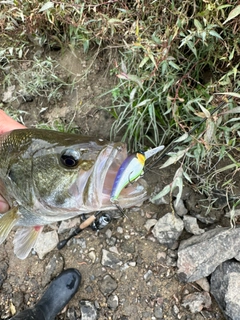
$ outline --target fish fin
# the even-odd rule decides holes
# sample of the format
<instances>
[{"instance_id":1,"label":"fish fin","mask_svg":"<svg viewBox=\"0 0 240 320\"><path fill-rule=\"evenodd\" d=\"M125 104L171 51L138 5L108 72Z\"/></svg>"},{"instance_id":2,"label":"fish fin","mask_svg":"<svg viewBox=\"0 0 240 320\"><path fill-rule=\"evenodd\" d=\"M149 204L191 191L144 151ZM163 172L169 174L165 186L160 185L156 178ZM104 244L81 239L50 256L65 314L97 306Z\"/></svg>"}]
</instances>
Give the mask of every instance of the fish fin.
<instances>
[{"instance_id":1,"label":"fish fin","mask_svg":"<svg viewBox=\"0 0 240 320\"><path fill-rule=\"evenodd\" d=\"M27 257L31 250L34 246L37 240L43 229L43 226L38 226L34 227L25 227L17 229L14 239L13 243L14 245L14 252L15 254L18 258L23 260Z\"/></svg>"},{"instance_id":2,"label":"fish fin","mask_svg":"<svg viewBox=\"0 0 240 320\"><path fill-rule=\"evenodd\" d=\"M0 244L4 242L12 228L13 228L20 216L18 214L18 208L16 207L14 207L9 210L9 211L2 215L2 216L0 219Z\"/></svg>"}]
</instances>

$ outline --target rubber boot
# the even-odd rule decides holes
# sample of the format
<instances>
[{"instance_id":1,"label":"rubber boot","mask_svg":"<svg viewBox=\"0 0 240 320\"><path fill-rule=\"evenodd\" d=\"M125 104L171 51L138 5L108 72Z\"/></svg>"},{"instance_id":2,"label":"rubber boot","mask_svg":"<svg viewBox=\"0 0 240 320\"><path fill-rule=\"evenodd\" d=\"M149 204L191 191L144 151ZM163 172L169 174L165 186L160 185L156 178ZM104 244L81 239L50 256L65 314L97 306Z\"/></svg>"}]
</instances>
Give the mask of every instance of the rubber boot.
<instances>
[{"instance_id":1,"label":"rubber boot","mask_svg":"<svg viewBox=\"0 0 240 320\"><path fill-rule=\"evenodd\" d=\"M81 282L81 275L79 271L75 269L71 268L64 271L57 276L51 283L45 292L42 297L34 307L23 311L10 319L12 320L54 320L57 314L64 308L74 295L77 291Z\"/></svg>"}]
</instances>

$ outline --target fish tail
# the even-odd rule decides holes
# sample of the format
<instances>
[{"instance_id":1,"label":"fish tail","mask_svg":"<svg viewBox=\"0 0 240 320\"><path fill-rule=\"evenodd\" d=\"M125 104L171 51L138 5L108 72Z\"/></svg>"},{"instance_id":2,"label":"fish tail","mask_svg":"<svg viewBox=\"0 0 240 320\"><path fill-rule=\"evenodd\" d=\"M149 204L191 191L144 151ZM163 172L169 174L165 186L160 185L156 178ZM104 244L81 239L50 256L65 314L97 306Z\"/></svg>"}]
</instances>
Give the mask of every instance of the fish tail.
<instances>
[{"instance_id":1,"label":"fish tail","mask_svg":"<svg viewBox=\"0 0 240 320\"><path fill-rule=\"evenodd\" d=\"M20 259L24 260L27 257L31 250L34 246L37 240L43 229L43 226L37 226L33 227L25 227L19 228L16 232L13 243L14 245L14 252L16 256Z\"/></svg>"},{"instance_id":2,"label":"fish tail","mask_svg":"<svg viewBox=\"0 0 240 320\"><path fill-rule=\"evenodd\" d=\"M11 230L19 219L20 217L17 212L18 212L18 208L16 207L14 207L9 210L9 211L2 215L2 216L0 219L0 244L2 244L4 242L8 235Z\"/></svg>"}]
</instances>

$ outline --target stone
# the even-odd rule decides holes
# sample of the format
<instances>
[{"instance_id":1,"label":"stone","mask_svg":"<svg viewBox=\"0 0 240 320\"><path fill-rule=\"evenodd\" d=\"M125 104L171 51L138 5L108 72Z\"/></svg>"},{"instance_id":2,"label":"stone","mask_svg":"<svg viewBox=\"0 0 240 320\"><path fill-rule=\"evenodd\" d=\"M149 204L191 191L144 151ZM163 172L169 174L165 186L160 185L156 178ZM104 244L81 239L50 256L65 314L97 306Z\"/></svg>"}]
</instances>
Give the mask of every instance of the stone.
<instances>
[{"instance_id":1,"label":"stone","mask_svg":"<svg viewBox=\"0 0 240 320\"><path fill-rule=\"evenodd\" d=\"M75 218L71 219L62 221L58 229L58 233L61 234L72 228L76 227L76 225L80 224L80 218Z\"/></svg>"},{"instance_id":2,"label":"stone","mask_svg":"<svg viewBox=\"0 0 240 320\"><path fill-rule=\"evenodd\" d=\"M172 213L168 213L158 220L156 224L152 230L153 235L155 236L160 243L165 245L169 247L171 247L180 236L182 232L184 227L182 219L176 216L175 217Z\"/></svg>"},{"instance_id":3,"label":"stone","mask_svg":"<svg viewBox=\"0 0 240 320\"><path fill-rule=\"evenodd\" d=\"M8 90L4 92L2 98L2 102L5 103L9 103L14 100L13 94L15 90L15 85L11 85L13 86L10 86L6 89Z\"/></svg>"},{"instance_id":4,"label":"stone","mask_svg":"<svg viewBox=\"0 0 240 320\"><path fill-rule=\"evenodd\" d=\"M197 292L189 294L183 298L182 302L182 306L186 308L188 307L192 314L193 312L194 314L199 312L202 311L203 308L209 308L211 305L211 298L209 293L207 292Z\"/></svg>"},{"instance_id":5,"label":"stone","mask_svg":"<svg viewBox=\"0 0 240 320\"><path fill-rule=\"evenodd\" d=\"M116 291L117 285L118 287L116 280L108 274L104 276L102 280L99 280L98 285L100 290L104 296L107 296L114 292L115 289Z\"/></svg>"},{"instance_id":6,"label":"stone","mask_svg":"<svg viewBox=\"0 0 240 320\"><path fill-rule=\"evenodd\" d=\"M199 235L205 232L203 229L199 228L196 218L188 215L184 215L183 220L185 230L190 233L195 235Z\"/></svg>"},{"instance_id":7,"label":"stone","mask_svg":"<svg viewBox=\"0 0 240 320\"><path fill-rule=\"evenodd\" d=\"M213 230L210 230L199 236L193 236L190 238L181 242L178 251L178 260L177 262L179 279L184 282L192 282L207 276L211 274L221 263L232 258L238 254L240 246L240 228L233 229L225 228L218 228Z\"/></svg>"},{"instance_id":8,"label":"stone","mask_svg":"<svg viewBox=\"0 0 240 320\"><path fill-rule=\"evenodd\" d=\"M43 259L45 255L53 250L57 245L59 241L58 235L56 231L54 231L56 230L44 233L42 233L40 234L36 243L34 247L34 249L37 253L39 257L39 259Z\"/></svg>"},{"instance_id":9,"label":"stone","mask_svg":"<svg viewBox=\"0 0 240 320\"><path fill-rule=\"evenodd\" d=\"M240 294L239 296L240 288L240 263L234 260L230 260L224 262L218 266L211 276L210 289L211 294L212 294L228 320L240 320Z\"/></svg>"},{"instance_id":10,"label":"stone","mask_svg":"<svg viewBox=\"0 0 240 320\"><path fill-rule=\"evenodd\" d=\"M97 310L93 302L87 300L84 300L80 301L81 319L82 320L97 320Z\"/></svg>"},{"instance_id":11,"label":"stone","mask_svg":"<svg viewBox=\"0 0 240 320\"><path fill-rule=\"evenodd\" d=\"M147 230L148 232L157 222L157 220L155 219L148 219L144 225L144 226Z\"/></svg>"},{"instance_id":12,"label":"stone","mask_svg":"<svg viewBox=\"0 0 240 320\"><path fill-rule=\"evenodd\" d=\"M122 265L122 261L112 253L104 249L102 249L102 258L101 263L104 267L105 266L109 267L113 269L117 269Z\"/></svg>"},{"instance_id":13,"label":"stone","mask_svg":"<svg viewBox=\"0 0 240 320\"><path fill-rule=\"evenodd\" d=\"M182 217L188 213L188 210L186 208L182 199L179 199L178 203L176 199L173 203L173 204L176 214Z\"/></svg>"},{"instance_id":14,"label":"stone","mask_svg":"<svg viewBox=\"0 0 240 320\"><path fill-rule=\"evenodd\" d=\"M64 265L64 260L60 252L57 252L53 254L49 261L44 270L44 276L42 279L42 286L44 287L51 282L52 279L54 278L63 271Z\"/></svg>"},{"instance_id":15,"label":"stone","mask_svg":"<svg viewBox=\"0 0 240 320\"><path fill-rule=\"evenodd\" d=\"M209 292L210 290L210 286L209 282L205 276L204 278L202 278L198 280L196 280L196 282L204 291Z\"/></svg>"},{"instance_id":16,"label":"stone","mask_svg":"<svg viewBox=\"0 0 240 320\"><path fill-rule=\"evenodd\" d=\"M118 296L114 294L115 295L110 295L107 300L107 305L110 309L114 310L118 307L119 301Z\"/></svg>"}]
</instances>

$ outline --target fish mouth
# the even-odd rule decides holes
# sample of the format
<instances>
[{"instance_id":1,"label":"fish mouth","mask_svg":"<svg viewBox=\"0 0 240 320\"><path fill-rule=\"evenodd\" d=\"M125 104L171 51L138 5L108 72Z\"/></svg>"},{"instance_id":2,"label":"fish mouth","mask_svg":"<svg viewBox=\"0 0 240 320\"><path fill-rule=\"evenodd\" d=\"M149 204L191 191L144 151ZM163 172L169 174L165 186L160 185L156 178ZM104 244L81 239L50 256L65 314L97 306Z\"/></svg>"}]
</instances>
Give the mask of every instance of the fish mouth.
<instances>
[{"instance_id":1,"label":"fish mouth","mask_svg":"<svg viewBox=\"0 0 240 320\"><path fill-rule=\"evenodd\" d=\"M127 157L127 149L125 144L121 143L115 143L107 146L101 150L93 166L90 171L81 173L77 182L78 190L78 194L83 196L81 200L82 203L81 208L87 212L97 210L105 210L116 209L116 205L110 201L110 197L116 175L122 163ZM148 198L147 191L147 185L144 179L139 179L133 183L129 183L121 192L118 199L118 205L125 209L133 206L141 206L143 202Z\"/></svg>"}]
</instances>

